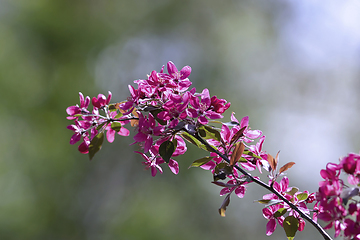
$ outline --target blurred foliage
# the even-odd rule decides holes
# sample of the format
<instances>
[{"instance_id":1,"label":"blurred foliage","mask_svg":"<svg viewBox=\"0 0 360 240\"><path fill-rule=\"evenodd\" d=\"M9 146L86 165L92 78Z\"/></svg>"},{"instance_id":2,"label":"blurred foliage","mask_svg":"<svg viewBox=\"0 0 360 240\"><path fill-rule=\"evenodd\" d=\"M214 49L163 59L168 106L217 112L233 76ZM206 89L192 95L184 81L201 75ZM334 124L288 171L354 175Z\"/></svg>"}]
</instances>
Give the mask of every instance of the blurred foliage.
<instances>
[{"instance_id":1,"label":"blurred foliage","mask_svg":"<svg viewBox=\"0 0 360 240\"><path fill-rule=\"evenodd\" d=\"M189 152L180 159L180 174L176 177L166 168L163 175L152 178L150 172L143 171L142 158L133 154L136 146L127 147L133 139L117 137L114 144L105 144L104 149L89 163L88 157L77 152L76 146L69 146L70 132L65 128L69 123L66 119L66 107L78 103L78 91L91 96L111 89L116 100L123 100L127 95L115 96L127 92L127 86L132 80L143 77L153 69L158 69L169 60L173 60L178 66L191 65L193 69L191 79L197 89L209 88L210 93L233 102L235 111L244 116L254 110L247 104L240 104L247 101L257 104L263 101L256 97L264 91L260 84L246 82L242 80L256 78L252 73L270 70L266 65L274 61L276 53L274 49L278 35L275 15L289 6L283 1L230 1L202 0L198 1L152 0L122 0L118 1L74 0L1 0L0 5L0 90L2 103L0 107L2 130L0 168L0 239L127 239L131 240L146 239L260 239L265 238L265 228L266 220L261 218L261 206L251 204L252 200L263 196L260 189L253 190L252 195L244 200L234 199L226 218L221 218L216 211L223 199L218 196L218 187L210 186L211 175L200 169L185 170L193 160L204 156L204 152L189 145ZM284 237L284 233L279 229L271 238ZM282 85L273 81L270 90ZM255 123L261 126L262 118ZM261 116L260 110L253 115ZM275 98L268 98L269 103Z\"/></svg>"}]
</instances>

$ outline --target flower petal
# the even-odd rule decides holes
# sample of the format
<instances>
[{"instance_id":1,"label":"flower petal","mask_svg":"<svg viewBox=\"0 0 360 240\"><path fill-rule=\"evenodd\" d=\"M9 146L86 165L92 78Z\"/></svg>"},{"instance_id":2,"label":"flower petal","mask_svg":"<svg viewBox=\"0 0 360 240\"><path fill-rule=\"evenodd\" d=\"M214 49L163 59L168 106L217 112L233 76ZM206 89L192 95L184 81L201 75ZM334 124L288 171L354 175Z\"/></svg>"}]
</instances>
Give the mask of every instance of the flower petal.
<instances>
[{"instance_id":1,"label":"flower petal","mask_svg":"<svg viewBox=\"0 0 360 240\"><path fill-rule=\"evenodd\" d=\"M266 226L266 235L269 236L275 231L276 227L276 220L273 218L274 219L270 219Z\"/></svg>"}]
</instances>

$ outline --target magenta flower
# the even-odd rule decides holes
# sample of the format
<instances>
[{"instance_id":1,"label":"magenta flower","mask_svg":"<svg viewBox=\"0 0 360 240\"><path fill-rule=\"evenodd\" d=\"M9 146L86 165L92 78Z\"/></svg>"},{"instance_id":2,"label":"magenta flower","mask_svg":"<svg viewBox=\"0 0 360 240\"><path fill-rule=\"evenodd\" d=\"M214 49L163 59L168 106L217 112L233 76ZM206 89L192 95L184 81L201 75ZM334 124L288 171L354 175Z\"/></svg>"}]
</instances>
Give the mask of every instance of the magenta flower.
<instances>
[{"instance_id":1,"label":"magenta flower","mask_svg":"<svg viewBox=\"0 0 360 240\"><path fill-rule=\"evenodd\" d=\"M344 220L344 224L345 228L344 232L344 236L350 239L354 239L359 240L360 238L360 218L358 213L356 220L356 221L353 220L348 218Z\"/></svg>"},{"instance_id":2,"label":"magenta flower","mask_svg":"<svg viewBox=\"0 0 360 240\"><path fill-rule=\"evenodd\" d=\"M186 90L192 83L189 81L188 77L191 73L191 68L190 66L186 66L181 69L180 72L178 70L173 62L169 61L167 64L168 75L171 79L172 84L173 88L178 88L179 91L182 92Z\"/></svg>"},{"instance_id":3,"label":"magenta flower","mask_svg":"<svg viewBox=\"0 0 360 240\"><path fill-rule=\"evenodd\" d=\"M218 119L223 117L220 113L216 112L211 109L211 100L210 95L208 89L204 89L201 94L198 95L201 96L201 102L197 96L191 96L190 101L190 103L193 108L190 108L186 111L188 111L188 116L192 118L197 118L198 116L198 120L201 124L206 125L208 122L207 117L210 119Z\"/></svg>"},{"instance_id":4,"label":"magenta flower","mask_svg":"<svg viewBox=\"0 0 360 240\"><path fill-rule=\"evenodd\" d=\"M80 105L81 106L76 105L68 107L66 110L66 111L70 116L66 118L70 120L76 119L79 117L74 117L74 115L79 114L86 114L90 112L87 109L89 105L90 101L90 97L88 95L85 100L84 97L82 93L80 92L79 91Z\"/></svg>"},{"instance_id":5,"label":"magenta flower","mask_svg":"<svg viewBox=\"0 0 360 240\"><path fill-rule=\"evenodd\" d=\"M67 126L68 129L74 131L74 133L71 138L70 140L70 144L72 144L72 145L81 140L81 137L83 137L83 142L79 145L78 149L81 153L85 154L88 153L88 149L90 144L89 135L88 131L87 130L91 127L91 123L87 121L79 121L75 120L75 123L76 124Z\"/></svg>"},{"instance_id":6,"label":"magenta flower","mask_svg":"<svg viewBox=\"0 0 360 240\"><path fill-rule=\"evenodd\" d=\"M236 195L240 198L243 198L245 194L246 190L246 188L244 184L246 184L247 183L242 184L238 184L238 181L236 179L232 179L227 182L227 184L228 186L232 186L233 187L227 187L223 188L220 192L220 196L222 196L231 192L234 191Z\"/></svg>"},{"instance_id":7,"label":"magenta flower","mask_svg":"<svg viewBox=\"0 0 360 240\"><path fill-rule=\"evenodd\" d=\"M78 147L78 150L83 154L87 154L89 151L90 140L89 140L88 136L84 136L83 141Z\"/></svg>"},{"instance_id":8,"label":"magenta flower","mask_svg":"<svg viewBox=\"0 0 360 240\"><path fill-rule=\"evenodd\" d=\"M115 133L116 133L121 136L129 136L130 132L129 130L122 126L125 125L123 122L120 122L121 126L120 130L117 132L111 128L111 122L109 122L105 128L106 132L106 135L108 142L112 143L114 141L115 137ZM110 117L113 118L116 116L116 112L110 112Z\"/></svg>"},{"instance_id":9,"label":"magenta flower","mask_svg":"<svg viewBox=\"0 0 360 240\"><path fill-rule=\"evenodd\" d=\"M225 99L219 99L215 96L211 97L211 108L212 108L214 112L222 114L230 107L231 103L226 101Z\"/></svg>"},{"instance_id":10,"label":"magenta flower","mask_svg":"<svg viewBox=\"0 0 360 240\"><path fill-rule=\"evenodd\" d=\"M350 153L349 155L341 159L339 166L340 167L348 174L348 182L353 185L358 185L360 181L360 155L358 154Z\"/></svg>"},{"instance_id":11,"label":"magenta flower","mask_svg":"<svg viewBox=\"0 0 360 240\"><path fill-rule=\"evenodd\" d=\"M70 144L72 144L72 145L79 141L81 141L80 140L82 136L88 136L88 134L87 130L91 127L91 123L87 121L79 121L75 120L75 125L71 125L67 126L68 129L74 131L74 133L71 138L70 140Z\"/></svg>"},{"instance_id":12,"label":"magenta flower","mask_svg":"<svg viewBox=\"0 0 360 240\"><path fill-rule=\"evenodd\" d=\"M218 164L224 160L220 157L220 156L213 152L211 152L210 155L212 157L214 157L212 160L207 163L200 166L202 169L207 170L211 170L215 168L217 164Z\"/></svg>"},{"instance_id":13,"label":"magenta flower","mask_svg":"<svg viewBox=\"0 0 360 240\"><path fill-rule=\"evenodd\" d=\"M175 134L175 138L177 141L177 145L175 150L173 154L172 153L172 157L177 157L175 156L183 155L187 150L186 144L184 140L180 136L176 135Z\"/></svg>"},{"instance_id":14,"label":"magenta flower","mask_svg":"<svg viewBox=\"0 0 360 240\"><path fill-rule=\"evenodd\" d=\"M151 156L150 159L146 154L136 151L134 152L141 154L146 161L142 163L145 165L146 165L146 169L151 169L152 176L155 176L158 170L159 170L161 174L163 171L161 167L160 168L160 164L165 163L165 162L162 158L158 156L158 146L152 146L149 152ZM168 165L170 169L174 174L178 174L179 170L179 167L177 161L170 159Z\"/></svg>"},{"instance_id":15,"label":"magenta flower","mask_svg":"<svg viewBox=\"0 0 360 240\"><path fill-rule=\"evenodd\" d=\"M269 236L275 231L276 227L276 219L280 225L283 226L284 216L276 217L274 216L278 209L279 210L282 206L279 204L276 205L272 205L268 207L263 209L263 216L267 219L269 220L266 226L266 235Z\"/></svg>"},{"instance_id":16,"label":"magenta flower","mask_svg":"<svg viewBox=\"0 0 360 240\"><path fill-rule=\"evenodd\" d=\"M156 126L156 123L154 118L152 114L150 112L148 117L144 116L141 112L138 112L139 120L138 126L137 129L137 133L134 137L135 142L132 144L139 143L144 143L143 148L144 146L144 153L148 152L153 143L153 136L159 136L164 127L162 126Z\"/></svg>"},{"instance_id":17,"label":"magenta flower","mask_svg":"<svg viewBox=\"0 0 360 240\"><path fill-rule=\"evenodd\" d=\"M248 160L251 164L255 164L258 169L261 174L262 172L261 168L264 167L268 172L269 168L269 164L267 160L267 154L261 150L266 137L263 135L255 145L251 145L249 146L249 150L256 155L261 157L263 159L258 159L258 158L250 156L245 156L244 158Z\"/></svg>"},{"instance_id":18,"label":"magenta flower","mask_svg":"<svg viewBox=\"0 0 360 240\"><path fill-rule=\"evenodd\" d=\"M187 108L189 101L189 97L190 93L189 92L185 92L182 96L176 97L172 95L169 95L170 99L170 100L166 102L163 106L164 111L160 112L157 116L159 119L166 121L170 121L169 128L173 128L179 123L179 119L184 120L187 116L185 109Z\"/></svg>"},{"instance_id":19,"label":"magenta flower","mask_svg":"<svg viewBox=\"0 0 360 240\"><path fill-rule=\"evenodd\" d=\"M150 150L151 158L149 158L146 154L136 151L134 152L141 154L142 156L145 160L146 161L142 163L146 166L145 169L151 169L151 173L153 177L155 177L157 173L158 169L160 173L163 173L163 171L161 167L160 168L160 164L164 163L164 160L160 157L155 157L155 156Z\"/></svg>"},{"instance_id":20,"label":"magenta flower","mask_svg":"<svg viewBox=\"0 0 360 240\"><path fill-rule=\"evenodd\" d=\"M233 128L243 129L241 128L246 127L243 133L244 137L245 135L244 141L247 143L249 143L253 141L253 139L255 139L261 136L262 134L263 133L259 130L251 130L249 126L249 117L247 116L243 118L242 119L240 123L239 122L236 118L234 113L232 113L231 118L232 121L237 123L240 125Z\"/></svg>"},{"instance_id":21,"label":"magenta flower","mask_svg":"<svg viewBox=\"0 0 360 240\"><path fill-rule=\"evenodd\" d=\"M103 94L98 94L98 97L97 98L95 97L92 98L92 104L94 107L99 109L105 106L106 105L108 105L111 99L112 95L110 91L108 91L108 95L107 99Z\"/></svg>"}]
</instances>

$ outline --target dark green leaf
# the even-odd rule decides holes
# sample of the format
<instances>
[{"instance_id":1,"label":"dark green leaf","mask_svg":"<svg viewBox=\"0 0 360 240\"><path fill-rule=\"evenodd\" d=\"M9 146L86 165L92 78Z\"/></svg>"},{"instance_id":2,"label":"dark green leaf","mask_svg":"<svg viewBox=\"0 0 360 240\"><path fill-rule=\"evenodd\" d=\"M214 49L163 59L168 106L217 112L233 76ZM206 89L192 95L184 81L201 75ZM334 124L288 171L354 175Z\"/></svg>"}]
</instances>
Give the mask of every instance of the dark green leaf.
<instances>
[{"instance_id":1,"label":"dark green leaf","mask_svg":"<svg viewBox=\"0 0 360 240\"><path fill-rule=\"evenodd\" d=\"M206 125L203 125L199 127L199 132L200 136L204 138L205 139L212 139L216 140L220 142L221 140L221 136L219 131L211 127Z\"/></svg>"},{"instance_id":2,"label":"dark green leaf","mask_svg":"<svg viewBox=\"0 0 360 240\"><path fill-rule=\"evenodd\" d=\"M299 223L298 219L293 216L288 216L284 219L283 223L283 227L285 231L286 235L289 240L293 240L298 229Z\"/></svg>"},{"instance_id":3,"label":"dark green leaf","mask_svg":"<svg viewBox=\"0 0 360 240\"><path fill-rule=\"evenodd\" d=\"M101 149L104 138L104 134L105 133L101 132L95 136L91 141L89 147L89 157L91 161L92 159L97 152Z\"/></svg>"},{"instance_id":4,"label":"dark green leaf","mask_svg":"<svg viewBox=\"0 0 360 240\"><path fill-rule=\"evenodd\" d=\"M115 104L111 104L107 107L109 107L109 111L116 111L117 110L115 106Z\"/></svg>"},{"instance_id":5,"label":"dark green leaf","mask_svg":"<svg viewBox=\"0 0 360 240\"><path fill-rule=\"evenodd\" d=\"M228 163L223 162L218 164L217 164L214 170L213 178L215 182L216 181L220 179L223 180L225 179L227 175L232 174L232 167L230 167Z\"/></svg>"},{"instance_id":6,"label":"dark green leaf","mask_svg":"<svg viewBox=\"0 0 360 240\"><path fill-rule=\"evenodd\" d=\"M96 130L100 131L103 127L104 125L108 123L109 122L104 122L102 123L96 127Z\"/></svg>"},{"instance_id":7,"label":"dark green leaf","mask_svg":"<svg viewBox=\"0 0 360 240\"><path fill-rule=\"evenodd\" d=\"M200 127L198 130L199 134L202 138L205 138L206 136L206 130Z\"/></svg>"},{"instance_id":8,"label":"dark green leaf","mask_svg":"<svg viewBox=\"0 0 360 240\"><path fill-rule=\"evenodd\" d=\"M160 145L159 149L159 153L160 155L166 163L169 163L169 161L171 157L175 150L174 142L167 140Z\"/></svg>"},{"instance_id":9,"label":"dark green leaf","mask_svg":"<svg viewBox=\"0 0 360 240\"><path fill-rule=\"evenodd\" d=\"M202 148L201 145L202 145L198 139L197 141L197 139L186 132L182 132L184 133L181 133L181 136L186 140L196 146L200 148Z\"/></svg>"},{"instance_id":10,"label":"dark green leaf","mask_svg":"<svg viewBox=\"0 0 360 240\"><path fill-rule=\"evenodd\" d=\"M177 140L174 136L172 141L176 150L177 147Z\"/></svg>"},{"instance_id":11,"label":"dark green leaf","mask_svg":"<svg viewBox=\"0 0 360 240\"><path fill-rule=\"evenodd\" d=\"M182 132L180 135L186 140L196 146L210 152L214 152L214 150L210 147L203 144L193 136L189 134L186 132ZM213 145L212 147L215 149L216 149Z\"/></svg>"},{"instance_id":12,"label":"dark green leaf","mask_svg":"<svg viewBox=\"0 0 360 240\"><path fill-rule=\"evenodd\" d=\"M117 132L119 132L121 128L121 123L119 122L112 122L111 127L111 129Z\"/></svg>"},{"instance_id":13,"label":"dark green leaf","mask_svg":"<svg viewBox=\"0 0 360 240\"><path fill-rule=\"evenodd\" d=\"M280 217L286 213L287 211L287 209L285 208L281 208L277 210L274 215L275 218Z\"/></svg>"},{"instance_id":14,"label":"dark green leaf","mask_svg":"<svg viewBox=\"0 0 360 240\"><path fill-rule=\"evenodd\" d=\"M199 159L195 160L189 167L189 168L194 167L198 167L203 165L207 163L213 159L215 157L206 156L208 157L206 157Z\"/></svg>"}]
</instances>

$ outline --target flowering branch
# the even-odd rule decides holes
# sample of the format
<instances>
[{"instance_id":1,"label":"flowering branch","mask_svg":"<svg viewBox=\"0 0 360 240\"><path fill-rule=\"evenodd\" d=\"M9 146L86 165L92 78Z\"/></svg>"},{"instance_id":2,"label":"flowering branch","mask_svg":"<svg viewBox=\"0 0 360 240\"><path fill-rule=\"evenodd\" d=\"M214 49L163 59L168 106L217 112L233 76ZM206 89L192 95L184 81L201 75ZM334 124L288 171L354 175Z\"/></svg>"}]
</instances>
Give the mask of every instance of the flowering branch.
<instances>
[{"instance_id":1,"label":"flowering branch","mask_svg":"<svg viewBox=\"0 0 360 240\"><path fill-rule=\"evenodd\" d=\"M317 229L324 239L332 240L324 229L335 228L335 237L343 234L346 239L360 239L360 202L355 197L359 196L360 168L360 154L350 154L337 164L330 163L319 174L326 180L321 182L317 193L302 192L296 187L289 187L289 179L283 174L296 163L289 162L278 168L279 153L274 157L262 150L265 137L260 130L252 130L249 126L249 118L245 117L238 121L232 112L230 123L216 120L223 118L223 114L230 106L229 102L210 95L208 88L198 93L195 88L189 89L192 84L188 78L192 69L187 65L179 71L172 62L168 62L167 67L168 73L164 73L164 66L159 72L153 71L143 80L136 80L137 88L129 85L130 95L125 101L111 104L111 93L106 97L102 94L92 98L83 96L80 92L80 105L71 106L66 109L69 119L75 123L66 127L74 132L70 140L70 145L82 141L78 148L81 153L89 155L90 161L101 148L105 134L108 142L113 142L116 134L127 137L131 132L123 126L128 125L135 128L134 143L140 145L140 151L134 151L142 156L146 170L150 168L152 176L163 172L161 165L166 164L174 174L179 174L179 165L173 158L185 153L187 149L185 141L209 152L210 155L194 161L190 166L210 170L213 176L213 183L221 187L220 196L226 196L219 210L220 215L224 217L232 193L243 199L248 183L254 182L271 192L256 202L264 204L263 216L269 220L266 226L266 235L270 235L275 231L277 223L284 229L288 239L293 239L296 232L304 229L306 220ZM261 173L265 169L269 174L269 184L264 183L260 178L249 173L256 169ZM348 175L348 183L357 187L348 187L339 177L341 170ZM323 228L317 222L318 218L330 223ZM316 200L313 210L309 210L308 205ZM220 128L213 127L209 123L220 124ZM91 101L93 109L88 110ZM259 141L254 144L255 138ZM356 216L356 221L351 220Z\"/></svg>"},{"instance_id":2,"label":"flowering branch","mask_svg":"<svg viewBox=\"0 0 360 240\"><path fill-rule=\"evenodd\" d=\"M332 239L324 229L316 222L309 216L300 210L297 206L292 203L275 189L273 187L266 184L259 179L253 176L238 166L236 164L234 167L239 171L246 176L248 180L246 181L250 182L254 182L259 185L273 193L280 199L283 201L299 214L300 216L306 220L315 227L324 238L326 240L330 240ZM210 145L200 137L199 136L195 136L199 141L211 148L217 154L228 163L230 164L230 159L228 159L228 157L221 153Z\"/></svg>"}]
</instances>

